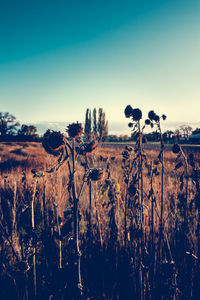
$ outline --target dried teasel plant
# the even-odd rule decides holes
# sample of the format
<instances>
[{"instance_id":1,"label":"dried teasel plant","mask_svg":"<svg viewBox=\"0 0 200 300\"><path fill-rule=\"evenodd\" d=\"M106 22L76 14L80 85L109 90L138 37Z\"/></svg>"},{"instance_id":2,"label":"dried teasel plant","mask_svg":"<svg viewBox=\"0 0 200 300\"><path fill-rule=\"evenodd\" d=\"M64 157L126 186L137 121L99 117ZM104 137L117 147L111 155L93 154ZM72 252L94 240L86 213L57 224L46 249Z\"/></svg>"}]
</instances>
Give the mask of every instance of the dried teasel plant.
<instances>
[{"instance_id":1,"label":"dried teasel plant","mask_svg":"<svg viewBox=\"0 0 200 300\"><path fill-rule=\"evenodd\" d=\"M70 244L73 244L73 248L74 258L73 262L74 264L73 268L75 273L74 276L75 280L74 285L74 292L77 297L83 293L83 288L81 272L81 253L79 245L79 210L78 206L82 191L85 183L101 179L103 174L103 170L99 168L90 168L88 164L87 158L87 154L93 152L97 146L97 142L94 140L84 142L82 138L83 130L82 124L77 122L68 125L66 130L68 135L68 137L61 133L56 131L48 130L44 135L43 146L47 153L54 155L57 159L57 163L49 170L47 170L47 173L52 173L58 170L64 163L67 164L69 179L68 187L67 187L72 206L70 209L73 215L73 238L70 238ZM77 192L77 187L76 174L78 158L80 156L85 156L85 163L81 163L84 165L84 174L82 180L82 184L80 185L79 192ZM60 244L60 267L62 266L61 259L62 254L61 249L61 241ZM61 234L62 229L60 229L58 221L57 223L59 234ZM56 202L54 205L56 208L56 215L58 219Z\"/></svg>"}]
</instances>

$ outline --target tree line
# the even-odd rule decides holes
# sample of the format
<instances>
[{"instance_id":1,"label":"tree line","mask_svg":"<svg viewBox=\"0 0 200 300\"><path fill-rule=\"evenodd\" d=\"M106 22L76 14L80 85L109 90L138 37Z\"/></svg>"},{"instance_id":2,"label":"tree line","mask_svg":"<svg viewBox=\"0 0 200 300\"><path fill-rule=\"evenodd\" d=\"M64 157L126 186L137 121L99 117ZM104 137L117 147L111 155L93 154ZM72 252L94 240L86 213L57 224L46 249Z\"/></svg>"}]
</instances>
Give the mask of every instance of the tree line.
<instances>
[{"instance_id":1,"label":"tree line","mask_svg":"<svg viewBox=\"0 0 200 300\"><path fill-rule=\"evenodd\" d=\"M107 139L108 135L108 120L107 122L105 113L102 108L99 108L97 114L97 110L95 107L92 112L91 109L87 108L85 118L85 125L84 129L85 135L87 139L90 139L91 135L93 135L99 139L100 140L104 141Z\"/></svg>"},{"instance_id":2,"label":"tree line","mask_svg":"<svg viewBox=\"0 0 200 300\"><path fill-rule=\"evenodd\" d=\"M33 140L39 138L39 135L38 135L36 126L32 125L28 125L22 124L20 127L20 123L17 121L15 116L7 112L0 112L0 136L1 140L16 140L14 139L21 140Z\"/></svg>"}]
</instances>

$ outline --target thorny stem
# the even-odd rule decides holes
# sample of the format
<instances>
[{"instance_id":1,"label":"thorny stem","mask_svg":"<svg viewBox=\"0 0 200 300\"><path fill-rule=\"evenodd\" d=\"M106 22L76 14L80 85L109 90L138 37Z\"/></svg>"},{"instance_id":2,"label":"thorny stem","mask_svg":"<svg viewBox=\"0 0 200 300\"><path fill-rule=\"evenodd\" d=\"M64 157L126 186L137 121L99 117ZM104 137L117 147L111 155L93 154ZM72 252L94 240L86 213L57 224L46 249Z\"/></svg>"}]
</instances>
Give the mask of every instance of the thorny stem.
<instances>
[{"instance_id":1,"label":"thorny stem","mask_svg":"<svg viewBox=\"0 0 200 300\"><path fill-rule=\"evenodd\" d=\"M158 250L158 262L160 261L161 257L161 245L163 238L163 219L164 197L164 143L161 128L159 122L158 127L160 133L160 137L161 149L160 153L161 169L161 199L160 216L160 220L159 233Z\"/></svg>"},{"instance_id":2,"label":"thorny stem","mask_svg":"<svg viewBox=\"0 0 200 300\"><path fill-rule=\"evenodd\" d=\"M139 268L140 288L140 299L143 300L144 298L144 289L143 274L142 267L143 247L143 237L144 239L143 232L143 176L142 167L143 162L142 153L142 134L140 126L140 121L138 121L139 140L138 151L139 149L138 156L139 154L138 161L138 197L140 208L140 232L141 232L139 244L140 262Z\"/></svg>"},{"instance_id":3,"label":"thorny stem","mask_svg":"<svg viewBox=\"0 0 200 300\"><path fill-rule=\"evenodd\" d=\"M73 238L74 242L75 252L78 268L78 289L79 287L81 294L82 292L82 282L80 266L81 253L79 248L78 229L78 203L79 199L77 197L75 182L75 166L75 139L73 139L72 158L72 165L73 169L72 172L72 176L71 180L73 201L74 205L73 210L73 217L74 225Z\"/></svg>"},{"instance_id":4,"label":"thorny stem","mask_svg":"<svg viewBox=\"0 0 200 300\"><path fill-rule=\"evenodd\" d=\"M34 293L36 297L37 295L37 284L36 280L37 282L36 273L36 253L35 240L34 241L33 254L33 265L34 281ZM31 207L32 223L32 228L33 234L35 230L34 210L34 203L36 191L37 185L37 178L35 181L33 193L32 198ZM35 235L34 236L34 240L35 239Z\"/></svg>"},{"instance_id":5,"label":"thorny stem","mask_svg":"<svg viewBox=\"0 0 200 300\"><path fill-rule=\"evenodd\" d=\"M54 207L56 218L57 227L60 240L59 238L59 268L62 269L62 246L61 235L61 231L59 222L58 211L58 206L56 198L56 192L54 198L53 204L54 202Z\"/></svg>"}]
</instances>

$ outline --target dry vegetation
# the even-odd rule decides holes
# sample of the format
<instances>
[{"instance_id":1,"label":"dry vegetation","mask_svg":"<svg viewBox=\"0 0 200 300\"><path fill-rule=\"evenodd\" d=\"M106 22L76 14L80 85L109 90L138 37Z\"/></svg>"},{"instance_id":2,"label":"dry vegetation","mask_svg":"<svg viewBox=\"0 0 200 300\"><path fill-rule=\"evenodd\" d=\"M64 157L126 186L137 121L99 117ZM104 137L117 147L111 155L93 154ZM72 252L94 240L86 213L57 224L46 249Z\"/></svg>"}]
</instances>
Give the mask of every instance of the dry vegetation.
<instances>
[{"instance_id":1,"label":"dry vegetation","mask_svg":"<svg viewBox=\"0 0 200 300\"><path fill-rule=\"evenodd\" d=\"M0 256L0 282L1 286L0 299L159 299L198 299L200 288L198 282L200 274L199 258L200 250L200 212L199 181L199 152L195 153L193 158L186 152L186 166L179 153L175 154L170 151L163 151L164 170L162 183L162 165L158 158L159 152L151 150L142 151L142 163L136 152L129 147L124 150L98 147L91 153L78 156L74 184L70 176L66 161L58 170L51 173L47 173L57 162L57 157L47 154L39 143L16 143L1 143L0 178L0 229L1 233ZM75 245L74 238L74 201L71 188L75 183L79 197L77 215L77 236L79 244ZM93 169L103 170L103 176L94 181L90 174ZM163 209L161 202L163 196ZM78 252L80 247L82 255Z\"/></svg>"}]
</instances>

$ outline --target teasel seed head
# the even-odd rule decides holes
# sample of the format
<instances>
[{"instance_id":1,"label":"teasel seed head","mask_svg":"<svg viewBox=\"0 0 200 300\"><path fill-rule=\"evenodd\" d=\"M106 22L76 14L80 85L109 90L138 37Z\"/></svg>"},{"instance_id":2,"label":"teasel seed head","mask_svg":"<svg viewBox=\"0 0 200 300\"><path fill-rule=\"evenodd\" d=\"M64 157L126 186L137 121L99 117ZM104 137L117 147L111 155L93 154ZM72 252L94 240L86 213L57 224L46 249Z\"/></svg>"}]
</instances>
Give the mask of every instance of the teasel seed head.
<instances>
[{"instance_id":1,"label":"teasel seed head","mask_svg":"<svg viewBox=\"0 0 200 300\"><path fill-rule=\"evenodd\" d=\"M96 169L92 169L89 174L89 178L93 181L97 181L101 179L103 176L103 170L100 168L94 168Z\"/></svg>"},{"instance_id":2,"label":"teasel seed head","mask_svg":"<svg viewBox=\"0 0 200 300\"><path fill-rule=\"evenodd\" d=\"M178 144L174 144L172 149L173 153L178 154L180 151L181 150L179 145Z\"/></svg>"},{"instance_id":3,"label":"teasel seed head","mask_svg":"<svg viewBox=\"0 0 200 300\"><path fill-rule=\"evenodd\" d=\"M150 123L151 123L149 119L146 119L145 122L146 125L150 125Z\"/></svg>"},{"instance_id":4,"label":"teasel seed head","mask_svg":"<svg viewBox=\"0 0 200 300\"><path fill-rule=\"evenodd\" d=\"M82 124L77 122L78 123L73 123L68 125L66 130L70 138L76 138L80 137L83 132L83 128Z\"/></svg>"},{"instance_id":5,"label":"teasel seed head","mask_svg":"<svg viewBox=\"0 0 200 300\"><path fill-rule=\"evenodd\" d=\"M124 111L125 117L127 118L131 117L133 109L132 109L131 105L130 105L126 106L126 107Z\"/></svg>"},{"instance_id":6,"label":"teasel seed head","mask_svg":"<svg viewBox=\"0 0 200 300\"><path fill-rule=\"evenodd\" d=\"M148 116L148 117L150 120L154 120L155 115L156 115L154 111L153 110L149 111Z\"/></svg>"},{"instance_id":7,"label":"teasel seed head","mask_svg":"<svg viewBox=\"0 0 200 300\"><path fill-rule=\"evenodd\" d=\"M85 145L85 150L87 153L91 153L92 152L96 149L97 145L97 141L95 140L94 140L90 142Z\"/></svg>"},{"instance_id":8,"label":"teasel seed head","mask_svg":"<svg viewBox=\"0 0 200 300\"><path fill-rule=\"evenodd\" d=\"M160 118L158 115L155 115L153 119L155 122L159 122Z\"/></svg>"},{"instance_id":9,"label":"teasel seed head","mask_svg":"<svg viewBox=\"0 0 200 300\"><path fill-rule=\"evenodd\" d=\"M65 143L65 139L64 135L59 132L50 130L47 130L43 137L43 139L42 144L46 152L55 156L58 156L63 148Z\"/></svg>"},{"instance_id":10,"label":"teasel seed head","mask_svg":"<svg viewBox=\"0 0 200 300\"><path fill-rule=\"evenodd\" d=\"M128 191L129 195L134 196L136 194L137 190L134 184L132 183L131 183L128 189Z\"/></svg>"},{"instance_id":11,"label":"teasel seed head","mask_svg":"<svg viewBox=\"0 0 200 300\"><path fill-rule=\"evenodd\" d=\"M132 111L132 117L134 121L140 121L138 120L142 119L142 111L138 108L134 109Z\"/></svg>"}]
</instances>

